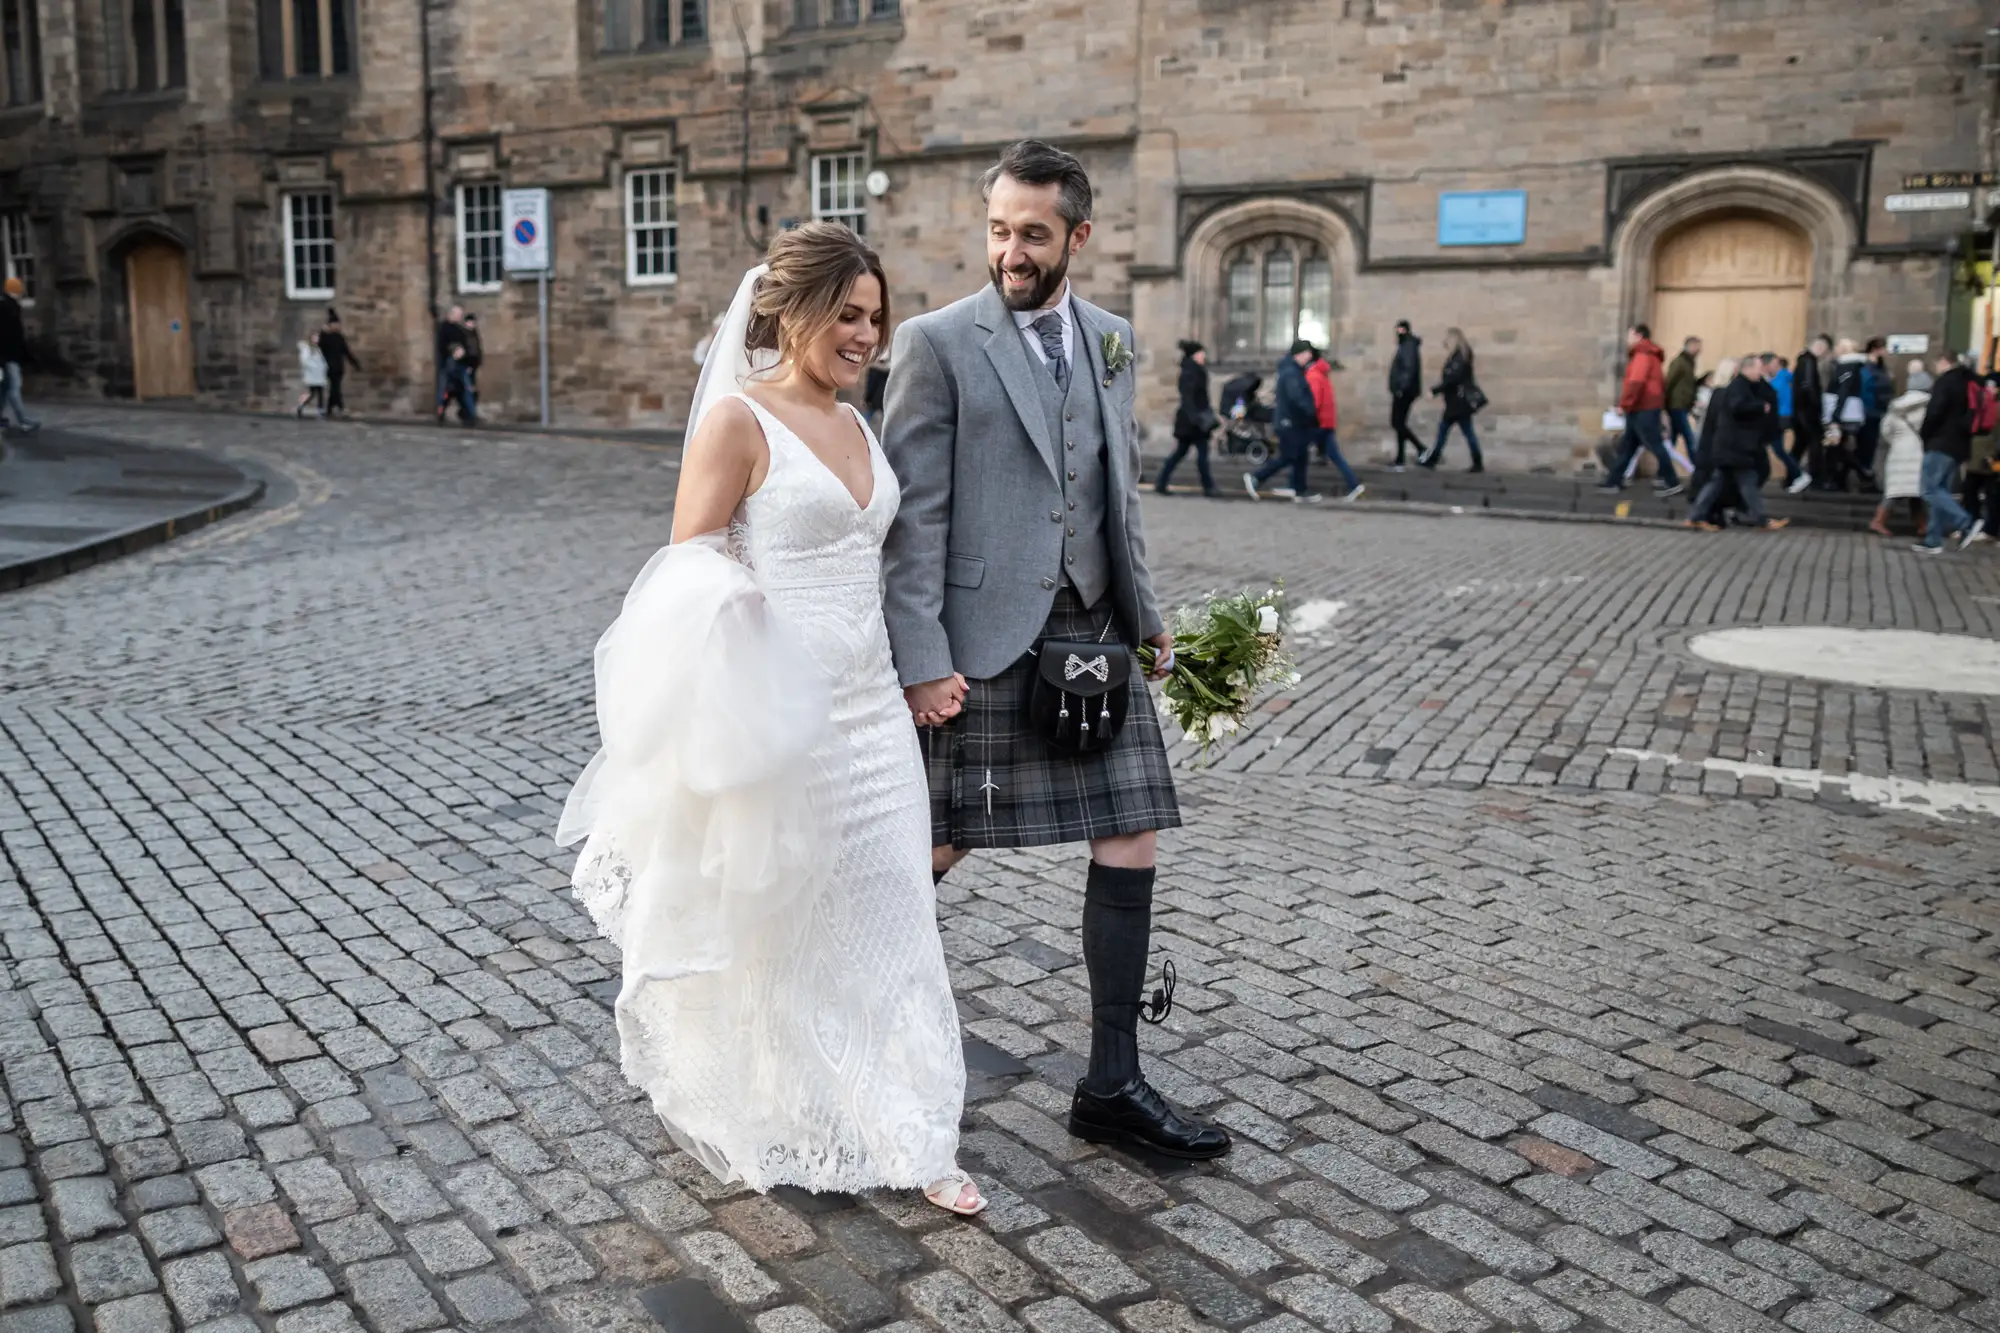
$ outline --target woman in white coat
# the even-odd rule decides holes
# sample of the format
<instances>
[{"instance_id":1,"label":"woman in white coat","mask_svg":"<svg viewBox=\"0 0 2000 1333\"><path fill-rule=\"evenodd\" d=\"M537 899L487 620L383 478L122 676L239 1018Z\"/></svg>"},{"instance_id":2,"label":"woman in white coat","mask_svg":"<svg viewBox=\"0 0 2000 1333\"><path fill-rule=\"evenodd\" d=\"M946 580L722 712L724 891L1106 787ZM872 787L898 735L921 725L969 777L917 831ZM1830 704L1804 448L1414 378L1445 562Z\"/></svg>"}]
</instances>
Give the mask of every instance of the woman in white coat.
<instances>
[{"instance_id":1,"label":"woman in white coat","mask_svg":"<svg viewBox=\"0 0 2000 1333\"><path fill-rule=\"evenodd\" d=\"M1921 477L1924 445L1919 431L1930 397L1927 391L1912 390L1893 400L1882 422L1882 438L1886 448L1886 460L1881 466L1882 497L1869 529L1885 538L1894 535L1887 522L1891 507L1896 500L1905 499L1911 501L1919 533L1923 528Z\"/></svg>"}]
</instances>

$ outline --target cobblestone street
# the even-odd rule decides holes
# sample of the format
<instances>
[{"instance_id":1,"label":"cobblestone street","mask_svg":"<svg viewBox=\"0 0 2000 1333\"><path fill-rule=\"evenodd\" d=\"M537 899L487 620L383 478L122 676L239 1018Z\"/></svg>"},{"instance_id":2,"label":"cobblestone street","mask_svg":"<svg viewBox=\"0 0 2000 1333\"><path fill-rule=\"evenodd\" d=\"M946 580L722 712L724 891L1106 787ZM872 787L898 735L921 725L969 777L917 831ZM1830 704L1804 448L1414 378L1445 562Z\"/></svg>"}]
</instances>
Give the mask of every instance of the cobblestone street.
<instances>
[{"instance_id":1,"label":"cobblestone street","mask_svg":"<svg viewBox=\"0 0 2000 1333\"><path fill-rule=\"evenodd\" d=\"M564 795L595 747L590 650L669 522L673 453L605 442L68 407L51 425L214 453L268 485L259 504L196 534L0 600L0 1333L340 1333L349 1330L1169 1333L1208 1327L1269 1333L1614 1329L1630 1333L2000 1333L2000 819L1922 796L2000 786L2000 699L1862 688L1720 668L1689 653L1688 636L1714 627L1788 622L2000 635L2000 559L1991 547L1932 561L1850 532L1696 533L1146 496L1153 564L1167 601L1284 578L1305 676L1207 769L1179 771L1189 826L1164 837L1155 949L1180 971L1173 1017L1142 1032L1155 1083L1233 1129L1237 1150L1203 1167L1145 1161L1071 1140L1062 1125L1089 1033L1077 937L1084 863L1076 851L976 856L944 883L940 912L973 1065L963 1146L994 1207L965 1224L914 1198L732 1194L673 1146L617 1068L614 955L567 893L569 858L550 839Z\"/></svg>"}]
</instances>

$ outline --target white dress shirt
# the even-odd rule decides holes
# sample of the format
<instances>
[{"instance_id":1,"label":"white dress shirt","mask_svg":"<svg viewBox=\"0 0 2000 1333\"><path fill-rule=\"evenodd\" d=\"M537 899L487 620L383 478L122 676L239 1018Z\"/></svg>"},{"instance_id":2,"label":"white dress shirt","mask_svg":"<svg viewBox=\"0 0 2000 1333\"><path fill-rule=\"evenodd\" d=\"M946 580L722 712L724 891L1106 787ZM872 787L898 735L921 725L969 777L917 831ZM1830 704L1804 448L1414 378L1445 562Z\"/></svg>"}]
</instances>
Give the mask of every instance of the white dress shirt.
<instances>
[{"instance_id":1,"label":"white dress shirt","mask_svg":"<svg viewBox=\"0 0 2000 1333\"><path fill-rule=\"evenodd\" d=\"M1034 361L1046 367L1048 360L1040 335L1031 327L1037 320L1050 313L1060 314L1062 322L1062 342L1065 359L1073 372L1075 366L1077 335L1068 282L1065 278L1062 294L1054 308L1011 312Z\"/></svg>"}]
</instances>

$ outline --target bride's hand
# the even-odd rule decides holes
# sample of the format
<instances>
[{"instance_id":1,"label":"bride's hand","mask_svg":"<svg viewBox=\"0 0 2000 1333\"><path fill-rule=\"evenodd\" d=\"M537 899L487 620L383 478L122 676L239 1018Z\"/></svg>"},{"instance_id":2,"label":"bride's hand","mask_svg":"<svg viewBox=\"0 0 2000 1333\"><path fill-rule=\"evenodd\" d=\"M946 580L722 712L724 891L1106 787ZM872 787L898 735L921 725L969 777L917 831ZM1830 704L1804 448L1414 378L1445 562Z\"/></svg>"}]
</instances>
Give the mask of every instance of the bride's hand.
<instances>
[{"instance_id":1,"label":"bride's hand","mask_svg":"<svg viewBox=\"0 0 2000 1333\"><path fill-rule=\"evenodd\" d=\"M960 714L968 687L964 677L954 672L952 676L907 687L905 697L917 725L928 727L939 726Z\"/></svg>"}]
</instances>

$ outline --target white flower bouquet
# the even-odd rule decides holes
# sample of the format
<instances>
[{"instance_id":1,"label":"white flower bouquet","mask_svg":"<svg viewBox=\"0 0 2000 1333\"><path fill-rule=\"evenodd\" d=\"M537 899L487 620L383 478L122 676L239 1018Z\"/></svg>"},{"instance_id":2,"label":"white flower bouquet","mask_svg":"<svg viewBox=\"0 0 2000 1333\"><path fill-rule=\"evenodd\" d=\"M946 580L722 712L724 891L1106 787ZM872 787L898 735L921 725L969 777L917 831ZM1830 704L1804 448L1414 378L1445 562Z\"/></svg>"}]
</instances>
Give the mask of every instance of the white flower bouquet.
<instances>
[{"instance_id":1,"label":"white flower bouquet","mask_svg":"<svg viewBox=\"0 0 2000 1333\"><path fill-rule=\"evenodd\" d=\"M1211 595L1204 603L1176 610L1171 628L1175 639L1172 667L1161 688L1167 712L1200 749L1200 762L1205 762L1216 741L1241 730L1260 690L1270 686L1286 690L1301 680L1284 646L1285 602L1283 590L1273 587L1260 596L1247 591L1231 596ZM1154 654L1149 646L1141 648L1142 661L1150 672Z\"/></svg>"}]
</instances>

